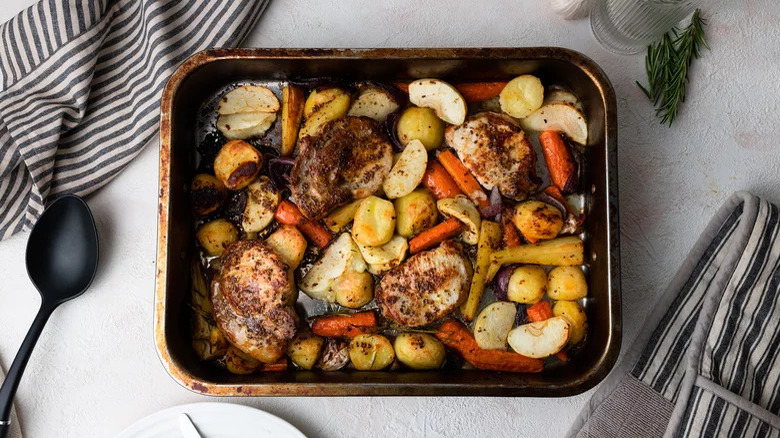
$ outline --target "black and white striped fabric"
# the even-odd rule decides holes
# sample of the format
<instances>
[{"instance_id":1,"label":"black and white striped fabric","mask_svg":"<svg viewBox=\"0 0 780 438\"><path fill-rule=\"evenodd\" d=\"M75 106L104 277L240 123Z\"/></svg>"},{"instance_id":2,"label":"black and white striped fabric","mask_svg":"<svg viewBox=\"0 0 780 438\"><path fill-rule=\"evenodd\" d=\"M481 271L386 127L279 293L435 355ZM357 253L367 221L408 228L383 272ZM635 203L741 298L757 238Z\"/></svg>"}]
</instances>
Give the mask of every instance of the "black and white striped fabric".
<instances>
[{"instance_id":1,"label":"black and white striped fabric","mask_svg":"<svg viewBox=\"0 0 780 438\"><path fill-rule=\"evenodd\" d=\"M596 393L570 432L570 436L583 437L780 437L780 317L780 208L746 193L737 193L730 198L709 225L645 324L646 328L624 360Z\"/></svg>"},{"instance_id":2,"label":"black and white striped fabric","mask_svg":"<svg viewBox=\"0 0 780 438\"><path fill-rule=\"evenodd\" d=\"M241 41L260 16L268 0L42 0L0 27L0 239L30 228L42 211L47 200L64 193L89 194L116 176L157 133L161 92L169 76L181 62L196 52L206 48L236 45Z\"/></svg>"}]
</instances>

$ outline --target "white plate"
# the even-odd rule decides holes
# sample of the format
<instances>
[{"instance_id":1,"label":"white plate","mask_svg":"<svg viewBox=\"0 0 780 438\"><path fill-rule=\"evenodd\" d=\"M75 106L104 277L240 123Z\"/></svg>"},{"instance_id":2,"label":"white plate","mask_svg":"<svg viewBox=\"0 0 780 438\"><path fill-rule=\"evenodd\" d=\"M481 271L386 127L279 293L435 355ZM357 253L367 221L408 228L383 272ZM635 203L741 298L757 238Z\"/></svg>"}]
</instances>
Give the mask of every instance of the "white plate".
<instances>
[{"instance_id":1,"label":"white plate","mask_svg":"<svg viewBox=\"0 0 780 438\"><path fill-rule=\"evenodd\" d=\"M237 438L241 437L274 438L306 438L301 432L285 421L269 413L246 406L226 403L212 403L208 402L182 405L160 411L142 419L132 425L117 436L117 438L176 438L184 436L179 428L179 413L186 413L195 425L203 438Z\"/></svg>"}]
</instances>

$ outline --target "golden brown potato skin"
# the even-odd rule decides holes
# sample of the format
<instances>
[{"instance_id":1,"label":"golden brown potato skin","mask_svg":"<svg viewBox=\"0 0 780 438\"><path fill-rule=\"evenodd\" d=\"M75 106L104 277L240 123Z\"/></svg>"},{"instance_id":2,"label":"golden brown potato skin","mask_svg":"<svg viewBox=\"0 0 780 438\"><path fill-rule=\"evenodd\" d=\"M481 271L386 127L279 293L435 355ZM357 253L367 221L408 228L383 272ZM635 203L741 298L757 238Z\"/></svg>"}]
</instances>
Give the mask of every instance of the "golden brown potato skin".
<instances>
[{"instance_id":1,"label":"golden brown potato skin","mask_svg":"<svg viewBox=\"0 0 780 438\"><path fill-rule=\"evenodd\" d=\"M326 123L318 134L313 136L306 135L299 139L299 154L291 171L290 187L297 206L306 217L313 219L319 219L335 208L353 199L362 198L375 193L382 185L392 166L392 148L379 124L368 117L352 117L346 116Z\"/></svg>"},{"instance_id":2,"label":"golden brown potato skin","mask_svg":"<svg viewBox=\"0 0 780 438\"><path fill-rule=\"evenodd\" d=\"M529 200L515 206L512 218L513 223L525 238L533 242L540 240L545 240L555 238L561 231L563 224L563 217L559 210L551 205L539 201Z\"/></svg>"},{"instance_id":3,"label":"golden brown potato skin","mask_svg":"<svg viewBox=\"0 0 780 438\"><path fill-rule=\"evenodd\" d=\"M242 140L233 140L228 142L221 148L216 157L214 163L215 176L222 182L224 186L230 190L239 190L247 186L253 181L260 171L263 164L263 159L261 154L253 147L248 143Z\"/></svg>"},{"instance_id":4,"label":"golden brown potato skin","mask_svg":"<svg viewBox=\"0 0 780 438\"><path fill-rule=\"evenodd\" d=\"M214 307L214 316L218 326L225 334L232 344L259 361L266 363L274 363L283 356L296 333L297 316L291 306L295 291L292 276L287 266L267 244L259 240L242 240L230 245L222 256L221 263L222 268L212 285L211 297Z\"/></svg>"},{"instance_id":5,"label":"golden brown potato skin","mask_svg":"<svg viewBox=\"0 0 780 438\"><path fill-rule=\"evenodd\" d=\"M204 216L217 210L226 196L227 191L223 184L214 176L207 174L197 174L193 180L191 186L191 196L193 209L197 215Z\"/></svg>"},{"instance_id":6,"label":"golden brown potato skin","mask_svg":"<svg viewBox=\"0 0 780 438\"><path fill-rule=\"evenodd\" d=\"M445 359L446 353L443 344L431 335L422 333L401 333L396 338L394 342L395 353L398 360L405 365L413 369L420 370L427 370L440 368Z\"/></svg>"},{"instance_id":7,"label":"golden brown potato skin","mask_svg":"<svg viewBox=\"0 0 780 438\"><path fill-rule=\"evenodd\" d=\"M464 301L468 293L472 276L471 262L462 251L461 245L453 241L445 241L437 248L416 254L399 266L388 271L380 280L375 291L375 298L385 317L405 326L416 327L430 324L450 313Z\"/></svg>"}]
</instances>

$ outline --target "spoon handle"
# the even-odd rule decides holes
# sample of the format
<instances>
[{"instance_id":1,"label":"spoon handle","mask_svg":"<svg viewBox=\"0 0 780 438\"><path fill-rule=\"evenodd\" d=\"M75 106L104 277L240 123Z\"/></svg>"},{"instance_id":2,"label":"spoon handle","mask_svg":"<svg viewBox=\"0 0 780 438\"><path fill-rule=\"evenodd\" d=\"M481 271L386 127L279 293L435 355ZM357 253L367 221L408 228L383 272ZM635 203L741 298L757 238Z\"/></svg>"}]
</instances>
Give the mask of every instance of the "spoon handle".
<instances>
[{"instance_id":1,"label":"spoon handle","mask_svg":"<svg viewBox=\"0 0 780 438\"><path fill-rule=\"evenodd\" d=\"M24 370L37 341L46 323L56 306L43 302L16 356L0 389L0 438L6 438L10 425L10 413L13 400Z\"/></svg>"}]
</instances>

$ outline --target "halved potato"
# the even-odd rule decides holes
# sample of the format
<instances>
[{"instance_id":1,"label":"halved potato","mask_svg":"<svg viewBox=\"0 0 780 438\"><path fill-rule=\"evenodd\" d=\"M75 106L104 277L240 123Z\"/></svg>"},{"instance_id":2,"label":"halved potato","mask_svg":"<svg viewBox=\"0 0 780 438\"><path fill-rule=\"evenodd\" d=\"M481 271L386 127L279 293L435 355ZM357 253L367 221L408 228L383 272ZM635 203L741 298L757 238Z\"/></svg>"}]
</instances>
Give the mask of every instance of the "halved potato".
<instances>
[{"instance_id":1,"label":"halved potato","mask_svg":"<svg viewBox=\"0 0 780 438\"><path fill-rule=\"evenodd\" d=\"M368 272L375 275L379 275L399 265L404 259L408 251L408 242L404 237L397 235L392 237L388 243L380 246L370 246L358 244L357 245L364 260L368 265Z\"/></svg>"},{"instance_id":2,"label":"halved potato","mask_svg":"<svg viewBox=\"0 0 780 438\"><path fill-rule=\"evenodd\" d=\"M259 232L269 225L273 219L276 208L280 200L280 194L273 185L269 177L262 175L254 182L247 187L247 199L242 221L242 226L245 232Z\"/></svg>"},{"instance_id":3,"label":"halved potato","mask_svg":"<svg viewBox=\"0 0 780 438\"><path fill-rule=\"evenodd\" d=\"M511 116L517 118L523 118L534 112L542 106L544 95L544 88L538 78L532 75L521 75L511 80L504 88L501 92L499 98L502 111Z\"/></svg>"},{"instance_id":4,"label":"halved potato","mask_svg":"<svg viewBox=\"0 0 780 438\"><path fill-rule=\"evenodd\" d=\"M319 358L324 345L324 339L311 333L299 333L289 346L287 351L288 355L295 365L304 370L311 370Z\"/></svg>"},{"instance_id":5,"label":"halved potato","mask_svg":"<svg viewBox=\"0 0 780 438\"><path fill-rule=\"evenodd\" d=\"M238 239L238 231L234 225L225 219L216 219L201 226L196 233L196 237L200 245L206 252L210 256L220 256L227 246Z\"/></svg>"},{"instance_id":6,"label":"halved potato","mask_svg":"<svg viewBox=\"0 0 780 438\"><path fill-rule=\"evenodd\" d=\"M265 241L273 250L288 266L292 270L296 269L299 265L305 253L307 247L307 243L306 239L303 235L295 226L289 225L281 225L280 228L273 232Z\"/></svg>"},{"instance_id":7,"label":"halved potato","mask_svg":"<svg viewBox=\"0 0 780 438\"><path fill-rule=\"evenodd\" d=\"M304 109L304 117L309 118L316 112L323 108L324 106L338 97L343 96L349 96L349 94L343 89L335 87L329 87L331 88L316 89L311 92L305 102Z\"/></svg>"},{"instance_id":8,"label":"halved potato","mask_svg":"<svg viewBox=\"0 0 780 438\"><path fill-rule=\"evenodd\" d=\"M479 240L479 235L481 223L481 217L476 207L473 202L463 195L457 195L453 198L448 198L437 200L437 207L440 213L446 218L454 217L462 222L466 225L466 230L460 235L464 242L471 245L476 245Z\"/></svg>"},{"instance_id":9,"label":"halved potato","mask_svg":"<svg viewBox=\"0 0 780 438\"><path fill-rule=\"evenodd\" d=\"M465 99L455 87L439 79L421 79L410 83L408 89L410 102L421 107L427 107L433 109L437 116L444 121L454 125L458 125L464 122L467 110Z\"/></svg>"},{"instance_id":10,"label":"halved potato","mask_svg":"<svg viewBox=\"0 0 780 438\"><path fill-rule=\"evenodd\" d=\"M324 225L334 232L340 232L343 227L344 227L352 221L359 206L363 199L358 199L342 206L338 208L326 216L323 220Z\"/></svg>"},{"instance_id":11,"label":"halved potato","mask_svg":"<svg viewBox=\"0 0 780 438\"><path fill-rule=\"evenodd\" d=\"M352 104L347 115L354 116L363 116L371 118L377 121L384 121L387 116L399 108L400 104L390 92L378 87L368 85L361 88L356 99Z\"/></svg>"},{"instance_id":12,"label":"halved potato","mask_svg":"<svg viewBox=\"0 0 780 438\"><path fill-rule=\"evenodd\" d=\"M392 363L395 357L393 346L387 338L378 334L362 334L353 338L349 345L349 356L354 367L358 370L380 370L386 367Z\"/></svg>"},{"instance_id":13,"label":"halved potato","mask_svg":"<svg viewBox=\"0 0 780 438\"><path fill-rule=\"evenodd\" d=\"M271 90L263 86L248 85L235 88L223 96L218 105L217 110L220 115L243 113L264 112L276 112L280 109L279 101Z\"/></svg>"},{"instance_id":14,"label":"halved potato","mask_svg":"<svg viewBox=\"0 0 780 438\"><path fill-rule=\"evenodd\" d=\"M520 121L521 126L526 130L541 132L547 130L553 130L562 132L573 141L583 145L587 145L588 133L587 123L583 114L574 107L568 103L559 102L548 104L543 106Z\"/></svg>"},{"instance_id":15,"label":"halved potato","mask_svg":"<svg viewBox=\"0 0 780 438\"><path fill-rule=\"evenodd\" d=\"M299 138L308 135L315 135L323 125L330 121L344 116L348 112L351 97L340 89L340 94L320 105L314 105L315 110L308 115L299 132ZM307 99L307 109L309 104Z\"/></svg>"},{"instance_id":16,"label":"halved potato","mask_svg":"<svg viewBox=\"0 0 780 438\"><path fill-rule=\"evenodd\" d=\"M393 166L390 172L383 183L383 188L385 193L388 198L393 199L399 198L412 192L421 182L427 166L428 157L426 149L422 143L418 140L412 140L407 144L405 149L402 151L398 160Z\"/></svg>"},{"instance_id":17,"label":"halved potato","mask_svg":"<svg viewBox=\"0 0 780 438\"><path fill-rule=\"evenodd\" d=\"M566 319L559 317L554 317L543 321L531 323L519 326L511 330L508 335L508 342L511 348L516 352L522 355L533 358L544 358L556 353L562 349L567 343L569 336L570 326Z\"/></svg>"},{"instance_id":18,"label":"halved potato","mask_svg":"<svg viewBox=\"0 0 780 438\"><path fill-rule=\"evenodd\" d=\"M506 351L507 347L507 337L514 324L516 313L516 308L514 303L504 302L494 302L483 309L477 317L474 328L474 336L476 341L480 348Z\"/></svg>"},{"instance_id":19,"label":"halved potato","mask_svg":"<svg viewBox=\"0 0 780 438\"><path fill-rule=\"evenodd\" d=\"M258 151L247 142L240 140L233 140L228 142L221 148L216 157L214 163L214 170L216 176L224 186L230 190L239 190L249 185L255 178L260 171L263 163L263 157Z\"/></svg>"},{"instance_id":20,"label":"halved potato","mask_svg":"<svg viewBox=\"0 0 780 438\"><path fill-rule=\"evenodd\" d=\"M360 272L366 270L366 266L358 248L348 233L343 233L331 244L326 248L321 258L316 262L299 283L299 288L311 298L323 300L330 303L335 303L335 292L332 287L335 281L349 269Z\"/></svg>"},{"instance_id":21,"label":"halved potato","mask_svg":"<svg viewBox=\"0 0 780 438\"><path fill-rule=\"evenodd\" d=\"M304 105L304 90L300 87L293 85L288 85L283 88L282 93L282 120L281 147L280 154L283 156L289 156L293 154L299 131L303 115Z\"/></svg>"},{"instance_id":22,"label":"halved potato","mask_svg":"<svg viewBox=\"0 0 780 438\"><path fill-rule=\"evenodd\" d=\"M393 203L387 200L372 195L364 199L360 204L355 214L353 225L351 230L354 241L363 245L373 246L377 246L385 244L392 238L395 227L396 217Z\"/></svg>"},{"instance_id":23,"label":"halved potato","mask_svg":"<svg viewBox=\"0 0 780 438\"><path fill-rule=\"evenodd\" d=\"M260 112L253 112L251 113L240 113L224 115L219 116L216 123L217 127L228 140L245 139L252 137L257 137L266 133L276 119L276 113Z\"/></svg>"}]
</instances>

